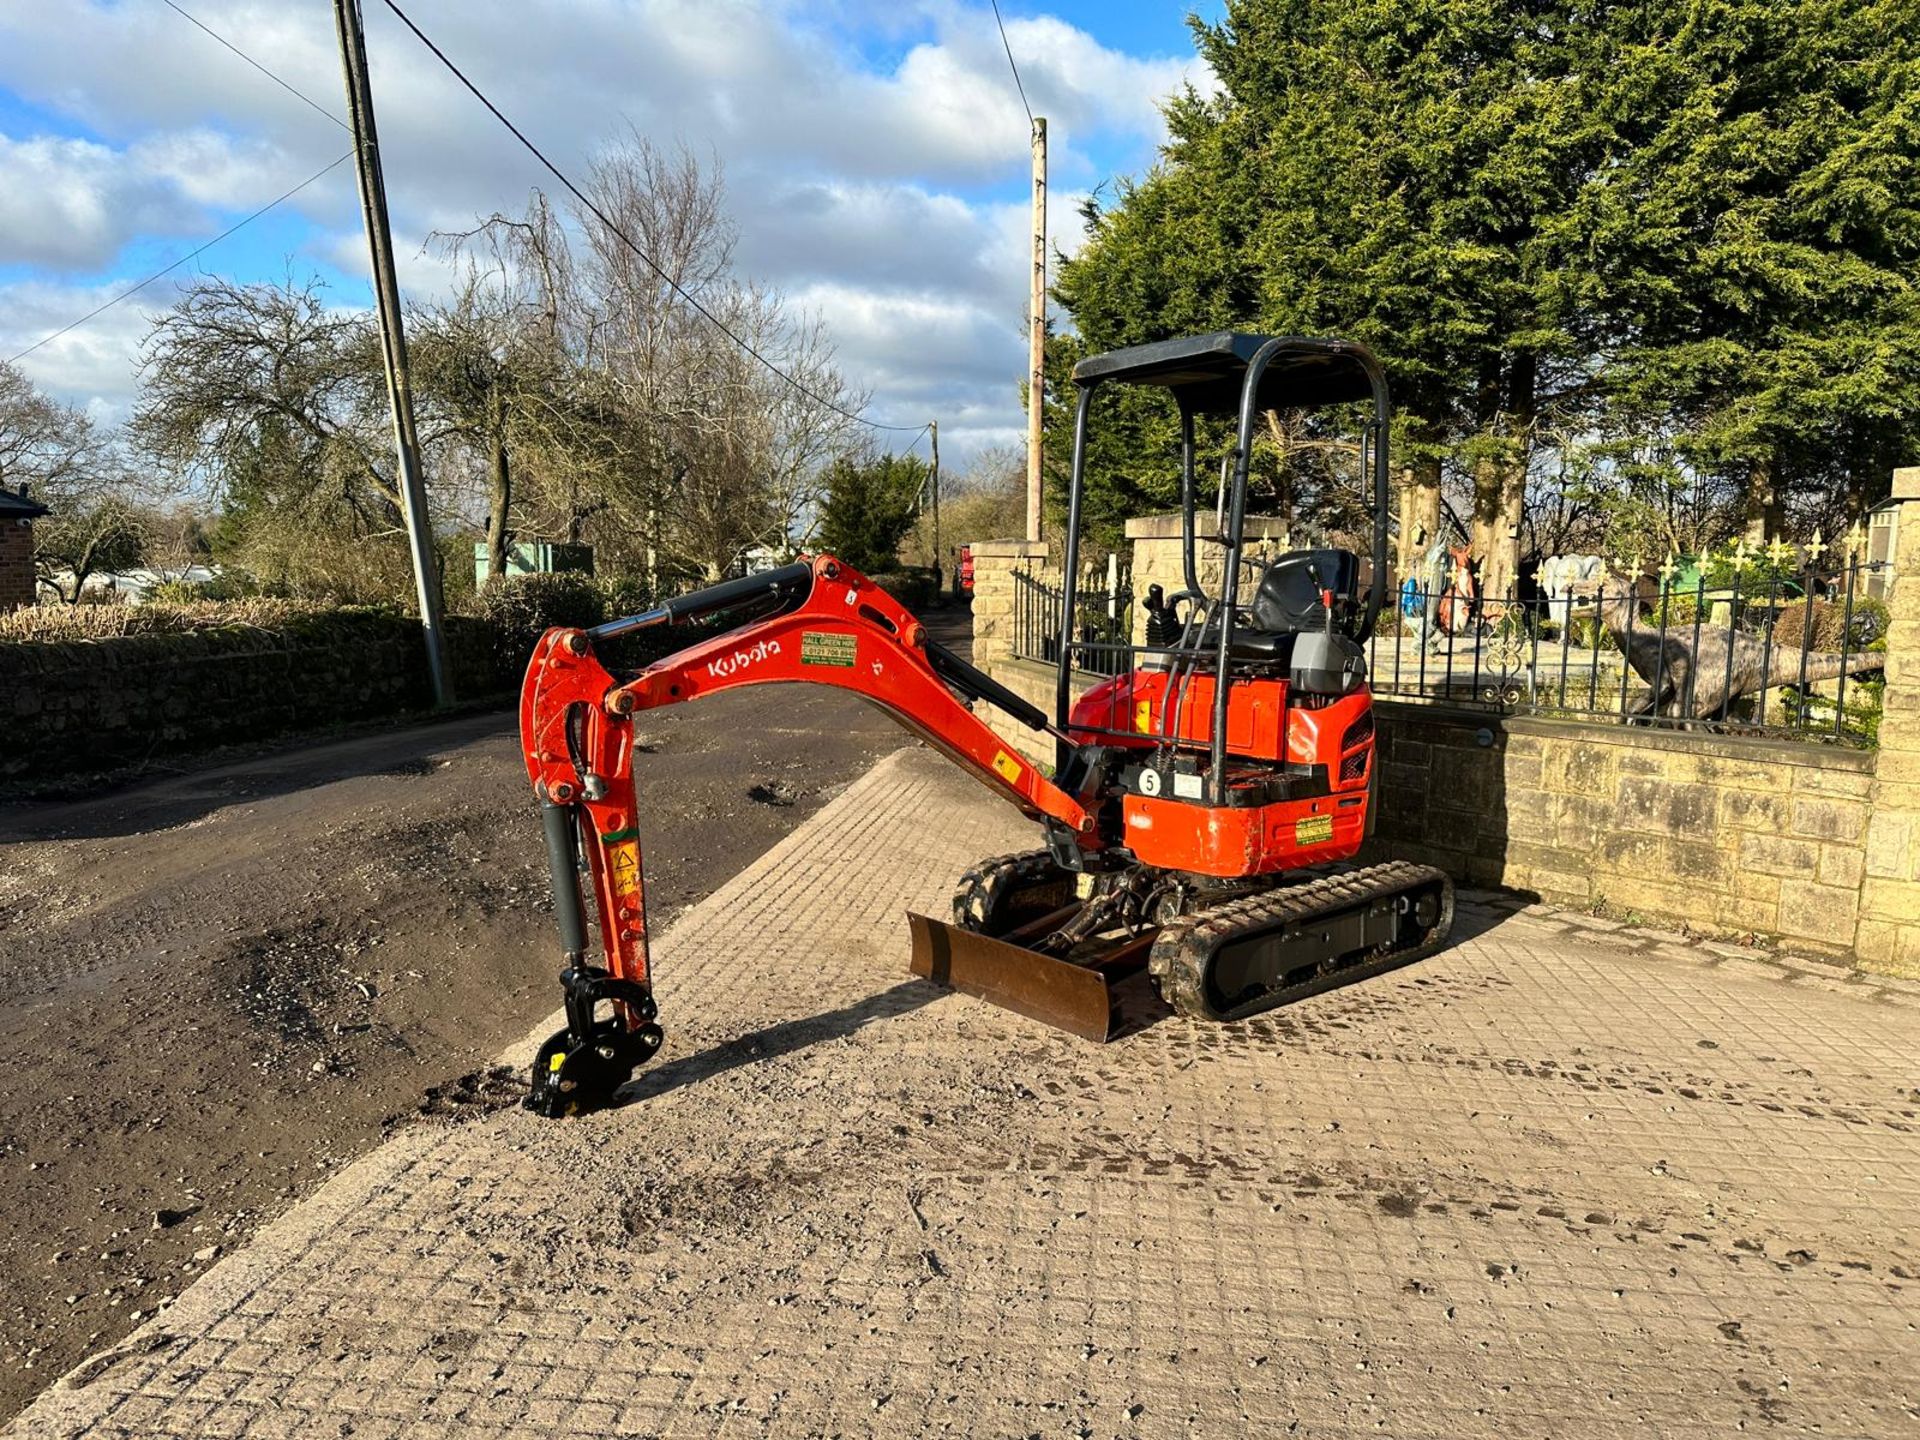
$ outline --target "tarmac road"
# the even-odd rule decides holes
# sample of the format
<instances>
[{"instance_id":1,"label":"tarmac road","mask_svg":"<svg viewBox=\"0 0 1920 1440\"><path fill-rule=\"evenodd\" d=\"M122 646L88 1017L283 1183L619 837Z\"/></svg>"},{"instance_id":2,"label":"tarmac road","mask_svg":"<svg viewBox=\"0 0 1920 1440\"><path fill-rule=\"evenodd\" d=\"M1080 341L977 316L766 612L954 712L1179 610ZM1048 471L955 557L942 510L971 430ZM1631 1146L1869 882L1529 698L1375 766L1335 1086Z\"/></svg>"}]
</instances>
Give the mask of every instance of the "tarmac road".
<instances>
[{"instance_id":1,"label":"tarmac road","mask_svg":"<svg viewBox=\"0 0 1920 1440\"><path fill-rule=\"evenodd\" d=\"M0 1423L84 1355L120 1338L214 1261L409 1116L497 1104L512 1079L480 1069L558 1004L557 961L538 818L523 774L513 715L500 711L300 748L80 798L0 804L0 1216ZM651 915L656 929L719 886L902 741L902 731L862 701L833 692L780 687L736 692L646 718L637 766ZM947 644L966 644L964 616L934 622Z\"/></svg>"}]
</instances>

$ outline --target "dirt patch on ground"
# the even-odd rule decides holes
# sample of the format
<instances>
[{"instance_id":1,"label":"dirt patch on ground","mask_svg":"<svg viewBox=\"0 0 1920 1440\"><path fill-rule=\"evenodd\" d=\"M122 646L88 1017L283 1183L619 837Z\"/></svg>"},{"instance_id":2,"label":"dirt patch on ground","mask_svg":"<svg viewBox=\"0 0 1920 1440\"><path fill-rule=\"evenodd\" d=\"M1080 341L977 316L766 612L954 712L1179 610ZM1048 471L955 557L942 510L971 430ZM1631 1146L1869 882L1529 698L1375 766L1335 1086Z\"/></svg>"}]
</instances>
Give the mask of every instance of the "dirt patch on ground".
<instances>
[{"instance_id":1,"label":"dirt patch on ground","mask_svg":"<svg viewBox=\"0 0 1920 1440\"><path fill-rule=\"evenodd\" d=\"M273 1215L407 1118L479 1116L518 1100L522 1079L488 1062L554 1009L559 999L544 854L510 713L490 713L270 754L114 790L0 805L0 1214L0 1421L86 1354L114 1343ZM654 925L708 894L904 739L884 716L850 696L787 687L744 691L645 718L636 769Z\"/></svg>"}]
</instances>

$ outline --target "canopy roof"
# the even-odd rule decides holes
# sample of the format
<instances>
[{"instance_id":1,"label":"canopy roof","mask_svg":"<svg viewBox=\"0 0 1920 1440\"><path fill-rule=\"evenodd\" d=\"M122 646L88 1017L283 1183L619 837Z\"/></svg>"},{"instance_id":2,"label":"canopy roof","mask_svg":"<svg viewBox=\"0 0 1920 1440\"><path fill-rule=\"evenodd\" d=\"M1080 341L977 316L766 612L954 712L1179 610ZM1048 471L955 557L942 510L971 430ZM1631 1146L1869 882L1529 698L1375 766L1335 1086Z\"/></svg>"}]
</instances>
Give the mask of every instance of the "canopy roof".
<instances>
[{"instance_id":1,"label":"canopy roof","mask_svg":"<svg viewBox=\"0 0 1920 1440\"><path fill-rule=\"evenodd\" d=\"M1124 348L1089 357L1074 366L1073 381L1082 385L1109 382L1152 385L1168 389L1182 406L1197 413L1237 413L1245 374L1256 352L1275 337L1233 332L1216 332ZM1281 346L1262 376L1255 407L1262 410L1320 406L1373 398L1373 378L1380 370L1370 351L1359 342L1339 339L1279 336Z\"/></svg>"}]
</instances>

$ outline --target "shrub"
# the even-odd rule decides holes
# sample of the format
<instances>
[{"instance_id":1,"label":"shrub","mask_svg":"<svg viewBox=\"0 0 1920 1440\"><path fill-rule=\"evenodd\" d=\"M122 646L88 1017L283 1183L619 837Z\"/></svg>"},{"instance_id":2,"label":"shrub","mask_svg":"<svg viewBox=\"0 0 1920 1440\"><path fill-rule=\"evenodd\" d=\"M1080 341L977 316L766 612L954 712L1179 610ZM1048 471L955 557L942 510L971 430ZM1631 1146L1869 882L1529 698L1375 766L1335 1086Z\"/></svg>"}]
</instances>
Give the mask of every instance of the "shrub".
<instances>
[{"instance_id":1,"label":"shrub","mask_svg":"<svg viewBox=\"0 0 1920 1440\"><path fill-rule=\"evenodd\" d=\"M1876 749L1884 702L1885 680L1880 677L1853 680L1846 686L1844 706L1837 710L1835 698L1815 690L1802 692L1790 685L1776 691L1781 722L1807 729L1817 735L1823 733L1843 743Z\"/></svg>"},{"instance_id":2,"label":"shrub","mask_svg":"<svg viewBox=\"0 0 1920 1440\"><path fill-rule=\"evenodd\" d=\"M1668 593L1654 604L1651 623L1656 628L1672 629L1691 628L1701 612L1700 598L1697 592Z\"/></svg>"},{"instance_id":3,"label":"shrub","mask_svg":"<svg viewBox=\"0 0 1920 1440\"><path fill-rule=\"evenodd\" d=\"M1799 593L1800 560L1797 553L1781 558L1773 558L1765 549L1747 555L1744 564L1736 563L1733 548L1725 552L1717 554L1710 551L1700 558L1700 571L1706 590L1716 590L1738 588L1743 596L1787 595Z\"/></svg>"},{"instance_id":4,"label":"shrub","mask_svg":"<svg viewBox=\"0 0 1920 1440\"><path fill-rule=\"evenodd\" d=\"M820 550L834 555L866 574L889 568L918 512L918 502L929 474L926 464L912 455L887 455L860 461L844 457L829 468L826 475L827 495L820 519Z\"/></svg>"},{"instance_id":5,"label":"shrub","mask_svg":"<svg viewBox=\"0 0 1920 1440\"><path fill-rule=\"evenodd\" d=\"M211 601L232 601L260 596L264 591L259 582L246 572L236 569L228 569L203 581L167 580L154 585L146 594L148 604L187 604Z\"/></svg>"},{"instance_id":6,"label":"shrub","mask_svg":"<svg viewBox=\"0 0 1920 1440\"><path fill-rule=\"evenodd\" d=\"M658 598L644 575L611 575L596 578L596 583L601 593L604 618L610 620L638 614L655 606Z\"/></svg>"},{"instance_id":7,"label":"shrub","mask_svg":"<svg viewBox=\"0 0 1920 1440\"><path fill-rule=\"evenodd\" d=\"M930 607L938 597L935 573L931 567L905 567L867 575L871 581L910 611L918 612Z\"/></svg>"},{"instance_id":8,"label":"shrub","mask_svg":"<svg viewBox=\"0 0 1920 1440\"><path fill-rule=\"evenodd\" d=\"M187 581L171 580L158 583L148 590L146 598L148 604L188 604L211 598L204 594L202 586Z\"/></svg>"},{"instance_id":9,"label":"shrub","mask_svg":"<svg viewBox=\"0 0 1920 1440\"><path fill-rule=\"evenodd\" d=\"M1856 653L1883 648L1891 617L1883 601L1867 596L1855 596L1850 621L1845 601L1813 601L1810 620L1806 600L1796 600L1782 607L1773 625L1774 645L1815 651Z\"/></svg>"},{"instance_id":10,"label":"shrub","mask_svg":"<svg viewBox=\"0 0 1920 1440\"><path fill-rule=\"evenodd\" d=\"M541 573L513 576L493 581L476 595L474 613L506 634L534 638L553 626L588 627L601 623L607 616L603 591L592 576L576 573Z\"/></svg>"},{"instance_id":11,"label":"shrub","mask_svg":"<svg viewBox=\"0 0 1920 1440\"><path fill-rule=\"evenodd\" d=\"M1576 612L1570 625L1566 626L1563 641L1567 648L1575 652L1585 651L1591 654L1618 652L1619 645L1612 633L1597 617L1591 614L1582 615Z\"/></svg>"},{"instance_id":12,"label":"shrub","mask_svg":"<svg viewBox=\"0 0 1920 1440\"><path fill-rule=\"evenodd\" d=\"M196 600L188 603L160 603L143 605L35 606L0 614L0 641L49 643L238 628L279 629L296 620L338 613L338 608L316 602L255 598L235 601ZM374 610L363 613L394 613Z\"/></svg>"}]
</instances>

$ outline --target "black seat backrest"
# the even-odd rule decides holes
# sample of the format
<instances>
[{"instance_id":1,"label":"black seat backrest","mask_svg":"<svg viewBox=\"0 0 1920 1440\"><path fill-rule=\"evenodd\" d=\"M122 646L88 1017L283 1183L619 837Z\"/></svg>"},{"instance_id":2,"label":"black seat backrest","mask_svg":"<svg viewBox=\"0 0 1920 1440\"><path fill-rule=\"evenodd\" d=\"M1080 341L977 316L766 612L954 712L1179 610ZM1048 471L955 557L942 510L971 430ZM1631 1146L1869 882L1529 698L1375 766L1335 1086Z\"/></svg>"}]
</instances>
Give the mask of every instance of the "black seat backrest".
<instances>
[{"instance_id":1,"label":"black seat backrest","mask_svg":"<svg viewBox=\"0 0 1920 1440\"><path fill-rule=\"evenodd\" d=\"M1290 551L1267 565L1251 605L1254 624L1258 629L1283 634L1322 630L1327 626L1320 592L1331 589L1335 599L1335 628L1345 630L1350 626L1357 600L1360 564L1357 556L1345 549L1325 548Z\"/></svg>"}]
</instances>

